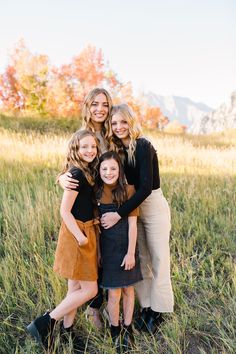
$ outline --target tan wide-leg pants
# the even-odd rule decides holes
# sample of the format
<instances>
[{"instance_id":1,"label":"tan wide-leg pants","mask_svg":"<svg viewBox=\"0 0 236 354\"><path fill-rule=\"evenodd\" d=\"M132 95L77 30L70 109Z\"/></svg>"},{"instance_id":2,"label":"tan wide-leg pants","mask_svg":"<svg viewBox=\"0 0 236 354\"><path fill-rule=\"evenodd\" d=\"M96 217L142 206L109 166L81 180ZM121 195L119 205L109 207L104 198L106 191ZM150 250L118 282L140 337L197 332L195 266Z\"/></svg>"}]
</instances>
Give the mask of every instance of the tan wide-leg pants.
<instances>
[{"instance_id":1,"label":"tan wide-leg pants","mask_svg":"<svg viewBox=\"0 0 236 354\"><path fill-rule=\"evenodd\" d=\"M138 219L138 243L143 281L142 281L135 285L137 296L141 307L151 307L153 311L162 312L173 312L173 308L174 302L170 276L170 261L169 238L171 226L170 219L170 211L168 203L162 193L161 189L153 190L153 191L139 207L140 215Z\"/></svg>"}]
</instances>

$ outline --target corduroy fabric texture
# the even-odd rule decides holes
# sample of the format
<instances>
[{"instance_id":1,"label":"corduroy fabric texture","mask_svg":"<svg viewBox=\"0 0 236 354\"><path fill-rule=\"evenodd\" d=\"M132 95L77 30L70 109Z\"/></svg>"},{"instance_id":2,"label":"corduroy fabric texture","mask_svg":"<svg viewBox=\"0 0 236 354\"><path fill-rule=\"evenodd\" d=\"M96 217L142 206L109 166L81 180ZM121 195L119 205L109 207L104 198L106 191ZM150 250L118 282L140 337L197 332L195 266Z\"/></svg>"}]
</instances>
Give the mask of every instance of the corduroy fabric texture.
<instances>
[{"instance_id":1,"label":"corduroy fabric texture","mask_svg":"<svg viewBox=\"0 0 236 354\"><path fill-rule=\"evenodd\" d=\"M58 242L55 255L55 260L53 270L61 276L68 279L75 280L89 281L93 281L97 280L98 276L97 255L97 246L96 235L98 232L98 228L99 220L91 220L84 222L77 220L76 221L80 229L88 239L88 243L83 246L79 246L78 242L71 232L68 229L64 222L62 222L59 234Z\"/></svg>"}]
</instances>

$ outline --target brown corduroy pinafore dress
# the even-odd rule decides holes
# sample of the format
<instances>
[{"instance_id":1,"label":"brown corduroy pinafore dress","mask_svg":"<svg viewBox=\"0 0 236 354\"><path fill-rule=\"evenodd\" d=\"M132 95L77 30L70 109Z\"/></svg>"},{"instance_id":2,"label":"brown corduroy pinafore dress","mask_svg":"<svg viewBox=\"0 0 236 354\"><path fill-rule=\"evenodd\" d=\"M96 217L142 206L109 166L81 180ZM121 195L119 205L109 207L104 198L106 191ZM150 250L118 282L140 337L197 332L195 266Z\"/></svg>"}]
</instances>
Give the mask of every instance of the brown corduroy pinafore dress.
<instances>
[{"instance_id":1,"label":"brown corduroy pinafore dress","mask_svg":"<svg viewBox=\"0 0 236 354\"><path fill-rule=\"evenodd\" d=\"M98 225L99 221L93 218L92 186L90 186L83 173L79 168L74 167L69 171L72 173L72 177L79 181L79 185L76 190L79 192L71 211L71 212L75 219L78 226L84 235L88 238L88 242L86 245L80 246L76 238L69 230L63 220L60 228L57 246L55 256L55 260L53 270L61 276L65 278L73 280L92 281L96 281L98 277L97 252L97 243L96 236L99 231Z\"/></svg>"},{"instance_id":2,"label":"brown corduroy pinafore dress","mask_svg":"<svg viewBox=\"0 0 236 354\"><path fill-rule=\"evenodd\" d=\"M55 255L55 260L53 270L61 276L68 279L75 280L93 281L97 280L98 276L97 269L97 250L96 233L97 233L95 225L100 222L96 220L90 220L86 222L82 222L76 219L76 221L81 230L88 239L88 243L83 246L79 246L78 242L71 232L68 229L64 222L62 222L59 234L58 242Z\"/></svg>"}]
</instances>

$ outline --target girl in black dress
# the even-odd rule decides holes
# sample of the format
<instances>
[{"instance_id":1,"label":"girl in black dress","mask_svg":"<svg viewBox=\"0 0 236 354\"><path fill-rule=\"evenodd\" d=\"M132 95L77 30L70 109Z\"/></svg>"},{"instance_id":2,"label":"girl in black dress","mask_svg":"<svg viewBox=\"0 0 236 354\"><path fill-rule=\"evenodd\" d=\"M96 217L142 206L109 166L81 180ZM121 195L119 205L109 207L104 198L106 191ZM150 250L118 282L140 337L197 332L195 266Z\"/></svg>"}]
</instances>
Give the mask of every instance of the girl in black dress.
<instances>
[{"instance_id":1,"label":"girl in black dress","mask_svg":"<svg viewBox=\"0 0 236 354\"><path fill-rule=\"evenodd\" d=\"M101 260L103 271L100 287L108 289L108 301L107 308L109 316L111 334L114 341L119 337L120 332L119 315L120 301L122 295L123 303L124 335L122 338L125 350L129 350L133 340L132 327L131 325L134 307L134 289L133 285L142 279L139 260L136 248L137 230L137 216L138 212L136 208L126 216L120 219L118 223L109 229L101 228L100 242L101 250ZM100 175L97 188L96 195L100 217L107 212L116 212L120 206L134 194L134 187L126 184L122 165L119 157L117 153L111 151L103 154L100 159L99 171Z\"/></svg>"}]
</instances>

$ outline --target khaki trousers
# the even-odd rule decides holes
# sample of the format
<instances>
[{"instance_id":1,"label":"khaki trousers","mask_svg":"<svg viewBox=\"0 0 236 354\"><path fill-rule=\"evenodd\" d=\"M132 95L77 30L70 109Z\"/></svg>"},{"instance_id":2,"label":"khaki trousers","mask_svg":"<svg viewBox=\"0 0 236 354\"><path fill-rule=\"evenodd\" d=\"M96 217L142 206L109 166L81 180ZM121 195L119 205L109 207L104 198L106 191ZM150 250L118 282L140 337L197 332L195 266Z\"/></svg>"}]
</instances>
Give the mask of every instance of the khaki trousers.
<instances>
[{"instance_id":1,"label":"khaki trousers","mask_svg":"<svg viewBox=\"0 0 236 354\"><path fill-rule=\"evenodd\" d=\"M138 219L138 244L143 280L135 285L137 296L141 307L151 307L153 311L162 312L173 312L173 308L174 302L170 276L170 261L169 238L171 226L170 219L170 211L168 203L162 193L161 189L154 190L139 207L140 215Z\"/></svg>"}]
</instances>

